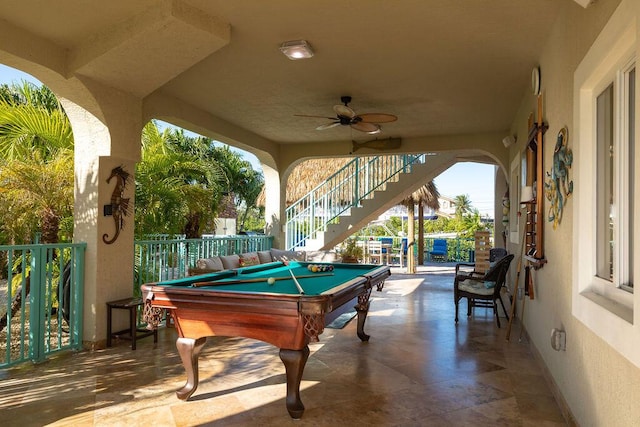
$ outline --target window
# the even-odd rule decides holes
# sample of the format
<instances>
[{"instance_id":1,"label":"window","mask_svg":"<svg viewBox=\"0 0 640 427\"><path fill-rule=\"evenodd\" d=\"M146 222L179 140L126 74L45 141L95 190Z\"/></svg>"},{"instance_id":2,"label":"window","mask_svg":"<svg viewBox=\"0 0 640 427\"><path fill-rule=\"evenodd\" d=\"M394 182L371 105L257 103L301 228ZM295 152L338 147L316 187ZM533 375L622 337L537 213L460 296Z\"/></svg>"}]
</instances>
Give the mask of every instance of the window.
<instances>
[{"instance_id":1,"label":"window","mask_svg":"<svg viewBox=\"0 0 640 427\"><path fill-rule=\"evenodd\" d=\"M635 61L634 59L628 66L616 73L616 80L596 97L596 178L596 276L630 292L633 291L633 271L632 267L633 253L633 219L634 143ZM619 96L614 96L614 90Z\"/></svg>"},{"instance_id":2,"label":"window","mask_svg":"<svg viewBox=\"0 0 640 427\"><path fill-rule=\"evenodd\" d=\"M640 322L640 298L634 297L634 267L640 264L634 242L640 242L635 236L634 217L640 214L635 209L634 184L640 177L636 177L637 154L635 148L636 96L637 18L634 2L622 0L620 4L577 68L574 74L574 156L575 178L573 216L573 261L572 314L587 327L633 363L640 368L640 334L637 327Z\"/></svg>"},{"instance_id":3,"label":"window","mask_svg":"<svg viewBox=\"0 0 640 427\"><path fill-rule=\"evenodd\" d=\"M612 281L613 275L613 249L614 245L613 226L614 217L613 212L614 206L613 177L614 169L613 164L614 160L613 139L613 84L599 95L597 99L597 117L596 121L597 155L597 214L597 276L603 279Z\"/></svg>"}]
</instances>

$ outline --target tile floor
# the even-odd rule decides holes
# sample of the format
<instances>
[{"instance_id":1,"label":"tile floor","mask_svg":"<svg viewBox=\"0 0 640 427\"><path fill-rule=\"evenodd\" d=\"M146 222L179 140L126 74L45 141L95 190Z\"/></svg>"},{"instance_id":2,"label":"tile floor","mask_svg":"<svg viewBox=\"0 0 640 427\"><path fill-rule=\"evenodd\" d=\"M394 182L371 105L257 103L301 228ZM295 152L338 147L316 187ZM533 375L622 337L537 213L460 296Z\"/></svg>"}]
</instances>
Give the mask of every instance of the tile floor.
<instances>
[{"instance_id":1,"label":"tile floor","mask_svg":"<svg viewBox=\"0 0 640 427\"><path fill-rule=\"evenodd\" d=\"M301 386L301 394L306 410L301 420L292 420L285 409L285 370L274 347L257 341L237 338L211 338L200 357L200 385L188 402L177 400L174 392L185 383L184 372L175 348L175 329L162 329L156 346L151 337L140 340L136 351L131 351L127 341L117 341L107 350L61 355L37 366L29 365L0 372L0 423L4 426L205 426L288 426L560 426L566 423L525 340L519 341L520 327L515 323L510 344L505 341L505 326L498 330L491 312L479 308L468 320L461 309L460 324L455 327L452 291L452 269L421 267L418 275L408 276L395 269L381 293L374 292L365 330L372 336L368 343L361 343L355 335L355 321L350 322L344 329L326 329L318 343L312 345Z\"/></svg>"}]
</instances>

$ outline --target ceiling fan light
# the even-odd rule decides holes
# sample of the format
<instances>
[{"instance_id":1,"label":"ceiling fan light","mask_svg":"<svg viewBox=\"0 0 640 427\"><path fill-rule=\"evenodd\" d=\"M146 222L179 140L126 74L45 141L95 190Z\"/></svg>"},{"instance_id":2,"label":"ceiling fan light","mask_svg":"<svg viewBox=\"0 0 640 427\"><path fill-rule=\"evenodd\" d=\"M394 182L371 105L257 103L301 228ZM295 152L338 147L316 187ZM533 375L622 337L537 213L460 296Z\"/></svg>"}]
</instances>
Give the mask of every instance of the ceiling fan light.
<instances>
[{"instance_id":1,"label":"ceiling fan light","mask_svg":"<svg viewBox=\"0 0 640 427\"><path fill-rule=\"evenodd\" d=\"M306 59L313 57L314 53L311 47L307 41L303 40L297 40L293 41L288 41L283 43L280 47L281 52L291 60Z\"/></svg>"}]
</instances>

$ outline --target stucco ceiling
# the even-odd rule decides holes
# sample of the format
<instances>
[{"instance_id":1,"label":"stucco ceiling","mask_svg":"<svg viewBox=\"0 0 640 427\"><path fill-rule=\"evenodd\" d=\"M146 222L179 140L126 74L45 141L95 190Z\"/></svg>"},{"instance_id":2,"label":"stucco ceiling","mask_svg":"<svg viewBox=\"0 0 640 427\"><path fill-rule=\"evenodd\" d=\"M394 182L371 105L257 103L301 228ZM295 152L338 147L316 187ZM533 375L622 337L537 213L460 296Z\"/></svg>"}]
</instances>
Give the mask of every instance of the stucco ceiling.
<instances>
[{"instance_id":1,"label":"stucco ceiling","mask_svg":"<svg viewBox=\"0 0 640 427\"><path fill-rule=\"evenodd\" d=\"M155 95L174 99L250 133L278 143L338 141L352 138L350 128L341 126L322 131L314 129L327 120L295 117L296 113L332 117L332 106L339 103L342 94L354 97L350 106L357 112L382 112L397 115L399 121L383 125L383 136L409 138L440 135L507 131L521 100L530 85L532 67L536 66L558 7L574 4L571 0L279 0L275 1L253 0L111 0L107 1L61 0L52 1L10 0L0 2L1 37L19 34L24 43L23 51L12 53L33 58L41 64L59 64L55 55L65 56L59 71L66 77L84 76L143 98ZM308 60L290 61L277 49L283 41L305 38L312 46L316 55ZM0 41L0 50L9 50L5 42ZM41 48L46 41L52 48Z\"/></svg>"}]
</instances>

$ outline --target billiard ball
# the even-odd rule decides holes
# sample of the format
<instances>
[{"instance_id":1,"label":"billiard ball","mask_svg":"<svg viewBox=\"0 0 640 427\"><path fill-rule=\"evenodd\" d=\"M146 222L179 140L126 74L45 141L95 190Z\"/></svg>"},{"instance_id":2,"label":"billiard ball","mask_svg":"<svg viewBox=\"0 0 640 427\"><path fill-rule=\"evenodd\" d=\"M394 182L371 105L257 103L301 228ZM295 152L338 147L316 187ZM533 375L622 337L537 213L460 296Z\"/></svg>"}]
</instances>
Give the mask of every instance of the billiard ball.
<instances>
[{"instance_id":1,"label":"billiard ball","mask_svg":"<svg viewBox=\"0 0 640 427\"><path fill-rule=\"evenodd\" d=\"M275 278L271 277L270 276L267 280L267 282L269 285L273 285L275 282L276 281Z\"/></svg>"}]
</instances>

